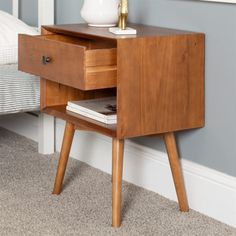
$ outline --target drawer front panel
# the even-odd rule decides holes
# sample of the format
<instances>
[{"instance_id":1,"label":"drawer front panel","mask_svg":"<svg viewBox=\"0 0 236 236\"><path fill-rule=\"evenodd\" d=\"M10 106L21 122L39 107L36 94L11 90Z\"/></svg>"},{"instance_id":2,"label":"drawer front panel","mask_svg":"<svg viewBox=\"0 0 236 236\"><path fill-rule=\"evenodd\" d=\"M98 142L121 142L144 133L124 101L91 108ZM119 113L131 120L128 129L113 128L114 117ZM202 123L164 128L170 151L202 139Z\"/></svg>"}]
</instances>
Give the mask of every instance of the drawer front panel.
<instances>
[{"instance_id":1,"label":"drawer front panel","mask_svg":"<svg viewBox=\"0 0 236 236\"><path fill-rule=\"evenodd\" d=\"M63 84L72 87L83 90L99 89L116 87L117 73L117 52L116 48L97 48L96 42L85 42L76 38L72 39L70 37L59 35L51 35L37 36L19 35L19 70L40 76L43 78Z\"/></svg>"},{"instance_id":2,"label":"drawer front panel","mask_svg":"<svg viewBox=\"0 0 236 236\"><path fill-rule=\"evenodd\" d=\"M42 37L36 37L24 35L19 35L19 69L26 72L43 77L43 78L57 82L63 84L77 88L84 88L84 63L85 47L66 43L54 40L49 40Z\"/></svg>"}]
</instances>

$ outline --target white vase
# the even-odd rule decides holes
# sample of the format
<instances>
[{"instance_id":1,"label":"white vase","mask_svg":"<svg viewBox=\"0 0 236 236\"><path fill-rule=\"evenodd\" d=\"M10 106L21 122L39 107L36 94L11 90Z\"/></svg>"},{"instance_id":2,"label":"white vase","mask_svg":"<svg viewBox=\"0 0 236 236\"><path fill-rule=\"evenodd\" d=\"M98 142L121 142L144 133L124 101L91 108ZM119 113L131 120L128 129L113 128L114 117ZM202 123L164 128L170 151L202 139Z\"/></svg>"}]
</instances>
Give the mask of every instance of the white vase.
<instances>
[{"instance_id":1,"label":"white vase","mask_svg":"<svg viewBox=\"0 0 236 236\"><path fill-rule=\"evenodd\" d=\"M81 15L84 20L91 26L100 27L109 27L114 26L117 24L118 20L118 5L120 1L121 0L84 0L84 2L83 6L81 10Z\"/></svg>"}]
</instances>

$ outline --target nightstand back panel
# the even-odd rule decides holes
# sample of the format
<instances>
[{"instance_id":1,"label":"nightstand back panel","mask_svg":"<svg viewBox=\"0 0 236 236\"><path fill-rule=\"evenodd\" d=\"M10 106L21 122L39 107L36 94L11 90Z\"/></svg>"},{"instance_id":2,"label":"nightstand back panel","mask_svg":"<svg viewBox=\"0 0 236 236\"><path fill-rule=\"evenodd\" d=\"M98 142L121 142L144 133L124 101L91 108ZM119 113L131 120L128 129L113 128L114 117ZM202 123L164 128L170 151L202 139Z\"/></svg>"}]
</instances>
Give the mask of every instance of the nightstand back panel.
<instances>
[{"instance_id":1,"label":"nightstand back panel","mask_svg":"<svg viewBox=\"0 0 236 236\"><path fill-rule=\"evenodd\" d=\"M40 84L41 90L41 110L43 110L47 107L57 106L62 105L66 105L68 101L73 101L90 99L99 98L105 97L116 96L116 89L113 88L107 89L92 90L88 91L79 90L75 88L60 84L59 83L48 80L41 78Z\"/></svg>"}]
</instances>

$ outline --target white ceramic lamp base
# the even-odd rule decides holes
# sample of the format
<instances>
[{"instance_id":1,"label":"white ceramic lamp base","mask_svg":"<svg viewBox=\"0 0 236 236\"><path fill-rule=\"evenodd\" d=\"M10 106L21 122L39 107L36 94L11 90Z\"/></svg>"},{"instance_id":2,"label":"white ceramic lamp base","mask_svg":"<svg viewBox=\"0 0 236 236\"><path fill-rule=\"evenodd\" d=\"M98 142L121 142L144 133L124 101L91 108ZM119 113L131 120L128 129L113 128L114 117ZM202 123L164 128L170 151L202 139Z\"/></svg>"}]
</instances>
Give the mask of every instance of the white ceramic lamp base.
<instances>
[{"instance_id":1,"label":"white ceramic lamp base","mask_svg":"<svg viewBox=\"0 0 236 236\"><path fill-rule=\"evenodd\" d=\"M115 26L117 24L95 24L89 23L88 25L92 27L106 28Z\"/></svg>"},{"instance_id":2,"label":"white ceramic lamp base","mask_svg":"<svg viewBox=\"0 0 236 236\"><path fill-rule=\"evenodd\" d=\"M110 32L117 35L135 35L137 34L137 30L129 27L126 28L126 30L121 30L120 28L116 27L111 27L110 29L109 27L109 32Z\"/></svg>"}]
</instances>

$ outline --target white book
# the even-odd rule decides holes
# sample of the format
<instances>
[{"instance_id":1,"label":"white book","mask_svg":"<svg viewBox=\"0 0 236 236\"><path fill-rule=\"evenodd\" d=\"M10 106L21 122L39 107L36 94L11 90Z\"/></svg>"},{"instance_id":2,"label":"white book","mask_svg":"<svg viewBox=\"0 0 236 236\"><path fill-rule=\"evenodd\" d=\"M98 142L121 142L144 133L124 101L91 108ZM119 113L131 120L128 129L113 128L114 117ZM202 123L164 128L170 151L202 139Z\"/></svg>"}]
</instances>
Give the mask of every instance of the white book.
<instances>
[{"instance_id":1,"label":"white book","mask_svg":"<svg viewBox=\"0 0 236 236\"><path fill-rule=\"evenodd\" d=\"M67 110L78 114L98 121L107 124L116 124L117 122L116 107L116 97L108 97L106 98L92 99L88 100L76 101L69 101L67 106L66 108Z\"/></svg>"},{"instance_id":2,"label":"white book","mask_svg":"<svg viewBox=\"0 0 236 236\"><path fill-rule=\"evenodd\" d=\"M106 120L115 120L117 119L116 108L116 97L105 97L107 98L102 98L86 100L78 101L69 101L67 105L68 105L68 108L71 108L76 109L77 113L83 112L83 114L88 114L91 116L99 117L100 118Z\"/></svg>"},{"instance_id":3,"label":"white book","mask_svg":"<svg viewBox=\"0 0 236 236\"><path fill-rule=\"evenodd\" d=\"M117 122L116 118L114 119L110 119L109 117L107 118L103 118L93 115L90 114L80 110L78 110L75 108L68 106L67 105L66 110L83 116L84 116L88 118L90 118L103 123L108 124L116 124Z\"/></svg>"}]
</instances>

